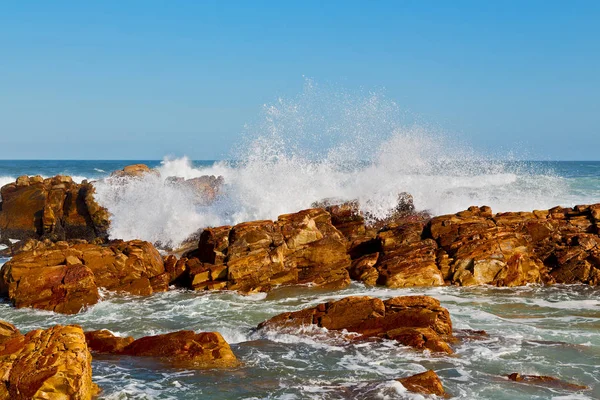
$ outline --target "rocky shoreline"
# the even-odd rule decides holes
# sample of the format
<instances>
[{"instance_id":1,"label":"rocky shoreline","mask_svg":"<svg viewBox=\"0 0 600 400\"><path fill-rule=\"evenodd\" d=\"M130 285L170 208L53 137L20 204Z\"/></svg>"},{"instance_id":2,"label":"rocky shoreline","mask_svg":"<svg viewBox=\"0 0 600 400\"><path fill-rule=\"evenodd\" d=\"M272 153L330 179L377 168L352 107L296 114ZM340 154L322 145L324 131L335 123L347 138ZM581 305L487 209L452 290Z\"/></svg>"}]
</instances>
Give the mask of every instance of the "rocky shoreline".
<instances>
[{"instance_id":1,"label":"rocky shoreline","mask_svg":"<svg viewBox=\"0 0 600 400\"><path fill-rule=\"evenodd\" d=\"M229 290L245 294L263 292L285 285L308 285L334 290L346 287L354 280L369 285L393 288L455 285L459 286L488 285L507 287L528 285L575 284L597 285L600 281L600 204L526 212L493 213L489 207L472 207L459 213L434 217L415 211L409 194L400 193L397 210L387 219L379 222L361 213L358 202L323 201L306 210L280 216L274 221L257 221L204 229L196 244L180 255L162 254L153 244L139 240L108 240L110 213L95 202L92 183L75 184L70 177L60 176L52 178L22 177L0 189L0 238L22 239L9 247L12 257L0 270L0 297L5 297L17 308L33 308L68 314L82 312L99 301L101 289L142 297L174 288L202 291ZM117 337L108 331L85 332L76 326L60 326L22 334L9 323L0 321L0 399L43 398L50 393L73 399L90 399L99 392L91 380L92 353L153 357L165 364L183 368L237 368L239 361L219 332L180 331L137 339ZM366 297L350 297L274 317L260 324L257 329L286 330L308 325L348 334L348 340L391 340L424 352L453 354L453 345L463 340L453 332L449 312L434 298L423 296L405 296L384 300ZM408 390L444 396L442 384L432 370L400 381ZM551 377L510 374L512 381L550 385L582 391L586 388ZM198 192L208 191L207 202L218 193L219 179L212 177L190 183L172 181L176 184L196 185ZM135 165L113 174L114 179L132 179L153 172L143 165ZM31 362L48 367L31 376L26 368Z\"/></svg>"}]
</instances>

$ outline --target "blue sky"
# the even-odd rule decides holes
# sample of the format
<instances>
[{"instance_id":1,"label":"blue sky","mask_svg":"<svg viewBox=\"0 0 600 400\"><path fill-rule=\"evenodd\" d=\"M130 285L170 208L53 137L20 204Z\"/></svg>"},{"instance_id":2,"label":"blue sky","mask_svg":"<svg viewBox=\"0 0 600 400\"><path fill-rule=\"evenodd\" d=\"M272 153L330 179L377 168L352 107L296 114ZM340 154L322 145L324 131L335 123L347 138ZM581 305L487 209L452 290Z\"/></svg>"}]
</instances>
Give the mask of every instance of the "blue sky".
<instances>
[{"instance_id":1,"label":"blue sky","mask_svg":"<svg viewBox=\"0 0 600 400\"><path fill-rule=\"evenodd\" d=\"M253 2L147 1L13 1L0 4L0 158L67 159L159 159L168 154L199 159L222 159L239 140L244 124L259 119L261 106L280 97L292 98L302 91L304 77L349 90L377 90L426 121L460 137L486 153L519 149L537 159L600 160L600 1L406 1Z\"/></svg>"}]
</instances>

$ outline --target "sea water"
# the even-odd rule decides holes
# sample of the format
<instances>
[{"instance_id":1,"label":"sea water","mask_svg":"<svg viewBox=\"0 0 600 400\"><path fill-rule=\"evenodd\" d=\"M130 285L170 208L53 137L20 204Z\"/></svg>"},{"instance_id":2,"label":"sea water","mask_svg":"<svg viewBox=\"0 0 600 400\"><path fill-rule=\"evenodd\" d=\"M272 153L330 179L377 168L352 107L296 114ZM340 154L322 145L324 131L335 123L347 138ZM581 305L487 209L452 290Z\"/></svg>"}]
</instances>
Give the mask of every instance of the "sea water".
<instances>
[{"instance_id":1,"label":"sea water","mask_svg":"<svg viewBox=\"0 0 600 400\"><path fill-rule=\"evenodd\" d=\"M207 293L177 290L142 298L104 293L102 301L78 315L67 316L44 311L14 308L6 301L0 301L0 319L11 322L24 331L60 324L80 324L85 330L108 329L117 334L138 337L185 329L221 332L243 364L232 370L191 371L168 368L149 359L94 355L93 378L103 389L101 399L381 399L424 398L407 392L395 379L432 369L439 374L448 392L459 399L600 399L600 289L583 285L515 288L473 287L448 287L401 289L369 288L354 282L347 290L325 291L308 287L279 288L268 294L245 296L229 292ZM395 103L375 95L353 96L317 92L310 85L298 98L265 106L259 123L249 127L227 161L195 161L184 157L159 160L79 161L49 160L0 160L0 185L14 181L19 175L71 175L75 181L94 180L97 201L111 212L110 238L141 239L174 248L200 228L258 219L273 219L281 214L301 210L322 199L359 200L362 210L374 217L383 217L393 209L400 191L412 194L416 208L437 215L457 212L473 205L490 205L494 211L522 211L600 202L600 161L520 161L513 156L482 155L457 140L412 120L407 123ZM455 329L486 330L488 336L467 339L454 346L454 355L439 355L416 351L391 341L348 343L338 334L314 327L292 330L263 332L254 330L261 321L283 312L293 311L350 295L367 295L382 298L423 293L437 298L449 310ZM169 176L192 178L204 175L224 176L224 185L212 204L198 204L189 188L165 183ZM577 392L509 381L505 376L513 372L552 376L591 388ZM112 171L140 161L161 173L124 182L107 179Z\"/></svg>"}]
</instances>

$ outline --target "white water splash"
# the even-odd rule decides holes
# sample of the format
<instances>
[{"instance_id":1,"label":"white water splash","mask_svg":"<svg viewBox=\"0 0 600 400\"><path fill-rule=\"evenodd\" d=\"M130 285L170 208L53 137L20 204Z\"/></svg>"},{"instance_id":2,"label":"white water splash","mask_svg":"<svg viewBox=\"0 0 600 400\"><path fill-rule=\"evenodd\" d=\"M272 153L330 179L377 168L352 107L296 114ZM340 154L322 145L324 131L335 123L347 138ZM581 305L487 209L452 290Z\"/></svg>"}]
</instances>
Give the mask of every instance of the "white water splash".
<instances>
[{"instance_id":1,"label":"white water splash","mask_svg":"<svg viewBox=\"0 0 600 400\"><path fill-rule=\"evenodd\" d=\"M219 162L210 167L198 168L187 158L165 159L158 168L161 178L152 175L125 183L98 182L98 199L112 214L111 237L127 239L137 238L176 245L200 228L260 219L273 219L282 214L309 208L313 202L326 198L359 199L362 209L378 217L384 217L395 207L400 191L412 194L417 208L436 214L453 213L474 205L490 205L495 212L540 209L559 205L573 205L582 200L571 196L564 179L544 171L532 171L524 165L508 160L492 160L478 154L455 138L449 137L403 113L395 103L378 94L353 94L321 88L308 81L306 87L299 97L291 100L280 99L274 104L264 106L260 123L246 127L244 136L233 153L234 163ZM188 179L203 175L222 175L225 183L220 197L210 206L194 206L193 195L185 188L164 184L167 177L176 176Z\"/></svg>"}]
</instances>

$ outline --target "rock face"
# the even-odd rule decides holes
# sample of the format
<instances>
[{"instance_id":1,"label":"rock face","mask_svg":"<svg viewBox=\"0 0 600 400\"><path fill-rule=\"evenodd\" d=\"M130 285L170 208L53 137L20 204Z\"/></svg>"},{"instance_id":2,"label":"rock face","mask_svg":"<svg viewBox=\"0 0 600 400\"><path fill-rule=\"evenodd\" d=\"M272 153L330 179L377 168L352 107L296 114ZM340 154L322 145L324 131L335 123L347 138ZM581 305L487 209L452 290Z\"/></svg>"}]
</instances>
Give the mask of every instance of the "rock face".
<instances>
[{"instance_id":1,"label":"rock face","mask_svg":"<svg viewBox=\"0 0 600 400\"><path fill-rule=\"evenodd\" d=\"M158 291L168 290L169 276L165 271L162 257L150 243L137 240L127 242L118 241L104 246L90 244L59 242L43 249L21 252L4 265L0 271L0 296L7 296L16 307L31 307L69 314L76 313L85 306L94 304L99 300L98 287L138 295L148 295Z\"/></svg>"},{"instance_id":2,"label":"rock face","mask_svg":"<svg viewBox=\"0 0 600 400\"><path fill-rule=\"evenodd\" d=\"M181 331L160 335L143 337L134 341L131 337L122 338L114 336L108 331L104 330L85 333L89 347L96 352L151 357L159 359L179 368L191 368L195 369L214 368L233 368L240 364L238 360L233 353L229 345L218 332L205 332L196 334L192 331Z\"/></svg>"},{"instance_id":3,"label":"rock face","mask_svg":"<svg viewBox=\"0 0 600 400\"><path fill-rule=\"evenodd\" d=\"M86 400L90 399L98 393L98 387L92 382L91 355L87 348L83 332L79 326L56 326L45 330L35 330L23 335L17 332L8 338L3 339L0 332L0 400L51 399L79 399Z\"/></svg>"},{"instance_id":4,"label":"rock face","mask_svg":"<svg viewBox=\"0 0 600 400\"><path fill-rule=\"evenodd\" d=\"M360 334L363 338L376 337L395 340L405 345L420 349L428 349L435 352L443 352L451 354L452 350L446 340L452 340L452 325L448 311L435 299L427 296L413 296L397 297L384 301L376 298L351 296L341 300L320 304L316 307L294 312L284 313L274 317L260 324L259 329L290 327L295 327L311 324L331 330L344 330Z\"/></svg>"},{"instance_id":5,"label":"rock face","mask_svg":"<svg viewBox=\"0 0 600 400\"><path fill-rule=\"evenodd\" d=\"M399 379L397 380L409 391L427 395L434 395L442 397L446 395L446 394L441 381L436 373L432 370L428 370L428 371L408 377Z\"/></svg>"},{"instance_id":6,"label":"rock face","mask_svg":"<svg viewBox=\"0 0 600 400\"><path fill-rule=\"evenodd\" d=\"M309 209L297 213L282 215L275 221L256 221L239 224L233 227L227 226L205 229L201 236L198 249L188 254L185 261L188 285L196 290L217 289L225 288L246 293L251 292L267 291L276 285L304 284L308 283L329 288L339 288L347 286L350 282L347 269L350 265L350 258L347 254L347 243L344 237L331 223L331 215L322 209Z\"/></svg>"},{"instance_id":7,"label":"rock face","mask_svg":"<svg viewBox=\"0 0 600 400\"><path fill-rule=\"evenodd\" d=\"M80 239L91 240L96 238L107 239L107 231L109 224L109 215L106 209L98 205L94 198L94 187L86 181L79 184L73 182L70 176L60 176L44 179L39 176L28 177L24 176L18 178L16 182L5 185L0 190L2 201L0 205L0 239L33 239L48 238L52 240Z\"/></svg>"},{"instance_id":8,"label":"rock face","mask_svg":"<svg viewBox=\"0 0 600 400\"><path fill-rule=\"evenodd\" d=\"M427 221L406 219L400 222L396 221L381 228L375 236L376 245L352 248L354 260L349 270L351 277L370 285L378 284L390 287L431 286L450 284L465 286L487 284L501 286L518 286L533 283L543 284L562 283L583 283L597 285L600 281L600 204L570 208L555 208L543 211L503 213L494 215L489 207L472 207L456 214L439 216Z\"/></svg>"}]
</instances>

